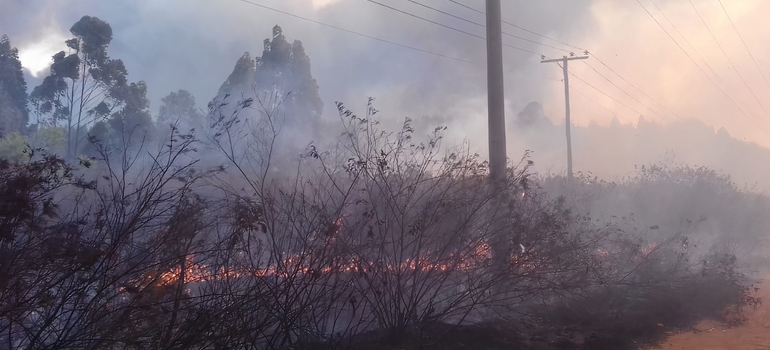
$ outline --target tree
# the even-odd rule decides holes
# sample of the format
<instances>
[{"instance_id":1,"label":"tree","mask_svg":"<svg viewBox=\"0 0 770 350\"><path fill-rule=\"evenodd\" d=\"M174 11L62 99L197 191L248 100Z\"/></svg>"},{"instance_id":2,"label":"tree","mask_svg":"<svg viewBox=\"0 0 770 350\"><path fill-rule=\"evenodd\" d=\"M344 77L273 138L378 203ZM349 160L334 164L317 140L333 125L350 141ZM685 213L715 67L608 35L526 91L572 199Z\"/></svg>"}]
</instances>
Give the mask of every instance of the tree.
<instances>
[{"instance_id":1,"label":"tree","mask_svg":"<svg viewBox=\"0 0 770 350\"><path fill-rule=\"evenodd\" d=\"M124 106L120 111L113 113L109 121L112 128L119 134L115 136L126 138L137 136L153 138L154 125L152 119L149 109L149 101L146 96L147 90L147 85L143 80L136 83L132 83L119 92L119 96L124 102Z\"/></svg>"},{"instance_id":2,"label":"tree","mask_svg":"<svg viewBox=\"0 0 770 350\"><path fill-rule=\"evenodd\" d=\"M265 39L262 56L253 61L247 51L237 62L235 68L219 91L220 96L228 94L239 96L244 93L248 97L252 97L266 105L267 109L274 110L274 116L283 118L286 125L295 134L299 131L312 131L323 110L323 103L319 95L319 88L311 73L310 59L305 52L304 47L299 40L289 43L283 34L281 27L276 25L273 29L272 39Z\"/></svg>"},{"instance_id":3,"label":"tree","mask_svg":"<svg viewBox=\"0 0 770 350\"><path fill-rule=\"evenodd\" d=\"M323 105L318 92L318 86L311 74L309 57L305 53L302 43L298 40L288 44L282 32L281 27L276 25L273 29L273 37L271 42L268 38L264 42L264 50L261 59L257 59L257 66L255 74L255 81L258 89L265 91L276 91L285 96L286 114L291 117L299 119L317 118L322 113Z\"/></svg>"},{"instance_id":4,"label":"tree","mask_svg":"<svg viewBox=\"0 0 770 350\"><path fill-rule=\"evenodd\" d=\"M28 119L27 101L28 99L26 82L24 78L21 63L19 59L17 48L11 46L8 36L4 35L0 39L0 132L5 133L16 131L24 132Z\"/></svg>"},{"instance_id":5,"label":"tree","mask_svg":"<svg viewBox=\"0 0 770 350\"><path fill-rule=\"evenodd\" d=\"M122 91L126 90L126 78L127 72L122 61L109 58L107 48L112 39L112 30L109 24L95 17L85 16L71 27L70 31L75 37L66 41L68 52L62 51L54 55L50 75L45 78L42 84L35 88L30 97L32 103L38 115L48 117L48 123L56 125L62 122L67 130L67 147L66 156L69 161L73 159L82 138L81 131L98 120L109 115L123 104Z\"/></svg>"},{"instance_id":6,"label":"tree","mask_svg":"<svg viewBox=\"0 0 770 350\"><path fill-rule=\"evenodd\" d=\"M29 142L32 147L44 149L47 154L55 154L61 156L63 156L66 146L66 133L64 129L59 127L45 126L39 126L29 135Z\"/></svg>"},{"instance_id":7,"label":"tree","mask_svg":"<svg viewBox=\"0 0 770 350\"><path fill-rule=\"evenodd\" d=\"M190 348L205 333L195 326L207 324L191 305L192 299L182 287L185 277L176 278L171 270L192 253L202 219L200 201L191 192L192 184L200 177L183 155L195 140L191 137L174 132L177 142L137 161L129 161L122 152L114 162L110 160L110 152L103 152L104 163L95 179L76 176L73 168L57 156L29 155L29 162L17 164L0 159L0 343L2 348Z\"/></svg>"},{"instance_id":8,"label":"tree","mask_svg":"<svg viewBox=\"0 0 770 350\"><path fill-rule=\"evenodd\" d=\"M177 92L172 92L162 99L162 103L160 107L159 113L157 118L158 122L167 124L176 122L177 120L184 125L193 127L201 125L203 121L203 114L196 107L195 97L188 90L180 90Z\"/></svg>"},{"instance_id":9,"label":"tree","mask_svg":"<svg viewBox=\"0 0 770 350\"><path fill-rule=\"evenodd\" d=\"M28 143L24 136L23 136L17 131L4 135L0 140L0 160L4 160L9 162L12 164L18 164L24 161L29 151Z\"/></svg>"},{"instance_id":10,"label":"tree","mask_svg":"<svg viewBox=\"0 0 770 350\"><path fill-rule=\"evenodd\" d=\"M229 94L236 90L244 90L250 87L254 80L253 81L255 70L255 61L251 59L249 52L245 52L237 61L232 73L228 76L227 80L223 83L218 92L219 95Z\"/></svg>"},{"instance_id":11,"label":"tree","mask_svg":"<svg viewBox=\"0 0 770 350\"><path fill-rule=\"evenodd\" d=\"M83 145L78 151L83 154L96 156L99 147L91 143L98 143L110 149L124 150L132 146L145 146L147 141L155 139L156 131L149 108L149 101L146 96L147 86L144 80L136 83L132 83L116 91L115 95L123 101L123 108L103 120L97 122L88 130L89 143Z\"/></svg>"},{"instance_id":12,"label":"tree","mask_svg":"<svg viewBox=\"0 0 770 350\"><path fill-rule=\"evenodd\" d=\"M13 99L7 91L0 86L0 136L13 132L22 131L26 125L26 116L23 111L14 105Z\"/></svg>"}]
</instances>

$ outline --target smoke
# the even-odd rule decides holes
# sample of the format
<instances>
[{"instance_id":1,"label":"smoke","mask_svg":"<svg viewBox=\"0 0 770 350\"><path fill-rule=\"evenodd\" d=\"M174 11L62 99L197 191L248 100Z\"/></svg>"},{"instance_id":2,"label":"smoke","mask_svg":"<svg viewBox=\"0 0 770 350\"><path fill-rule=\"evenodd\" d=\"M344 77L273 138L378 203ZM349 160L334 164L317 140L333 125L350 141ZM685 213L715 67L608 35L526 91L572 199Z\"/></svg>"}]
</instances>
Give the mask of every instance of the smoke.
<instances>
[{"instance_id":1,"label":"smoke","mask_svg":"<svg viewBox=\"0 0 770 350\"><path fill-rule=\"evenodd\" d=\"M312 0L313 7L316 9L321 9L328 6L333 5L341 1L342 0Z\"/></svg>"},{"instance_id":2,"label":"smoke","mask_svg":"<svg viewBox=\"0 0 770 350\"><path fill-rule=\"evenodd\" d=\"M84 14L96 16L112 24L114 36L109 55L124 60L131 81L146 80L153 111L158 109L161 98L173 90L188 89L202 102L210 100L245 50L257 55L274 24L282 25L286 38L302 40L325 104L324 119L337 120L334 101L343 101L352 109L364 110L367 96L374 97L383 119L396 124L409 115L421 133L440 125L449 126L446 143L455 144L467 141L473 150L486 155L486 74L484 41L368 2L353 0L254 2L367 35L472 63L461 62L341 31L240 1L120 1L72 0L55 2L35 0L0 0L0 31L9 35L30 73L30 88L40 82L31 75L41 76L40 62L65 45L59 39L69 36L68 28ZM752 97L688 3L661 0L641 2L697 63L686 56L636 1L620 2L607 0L541 1L503 1L504 20L545 36L588 49L592 59L570 64L570 71L588 83L570 76L572 118L578 129L576 139L576 169L615 176L672 151L681 162L711 164L732 173L734 163L720 163L724 157L707 157L715 152L682 151L698 137L685 127L663 147L640 147L644 153L620 152L611 157L605 150L617 149L618 138L595 139L614 122L635 126L641 113L645 120L666 128L683 120L695 120L713 130L723 129L735 139L770 148L768 116ZM553 125L563 125L564 103L561 69L552 63L540 64L540 56L508 47L504 48L509 157L514 160L531 148L540 171L563 171L564 151L563 131L560 135L541 128L523 129L515 123L517 114L533 101L541 103L544 115ZM761 101L770 97L770 91L717 2L694 3L738 70ZM770 48L763 41L770 32L770 24L761 17L769 4L758 1L722 2L755 58L770 57ZM407 12L483 37L485 29L435 12L406 1L382 2ZM421 0L424 4L482 24L484 16L445 0ZM569 53L506 36L505 43L557 58ZM552 46L565 46L504 24L505 32ZM652 97L652 101L602 66L594 56ZM630 98L592 70L586 63L600 71L637 100ZM462 0L467 6L484 11L483 0ZM727 138L715 138L707 149L719 150ZM731 157L745 159L741 164L751 164L750 155L738 154ZM638 158L617 162L619 156L632 154Z\"/></svg>"}]
</instances>

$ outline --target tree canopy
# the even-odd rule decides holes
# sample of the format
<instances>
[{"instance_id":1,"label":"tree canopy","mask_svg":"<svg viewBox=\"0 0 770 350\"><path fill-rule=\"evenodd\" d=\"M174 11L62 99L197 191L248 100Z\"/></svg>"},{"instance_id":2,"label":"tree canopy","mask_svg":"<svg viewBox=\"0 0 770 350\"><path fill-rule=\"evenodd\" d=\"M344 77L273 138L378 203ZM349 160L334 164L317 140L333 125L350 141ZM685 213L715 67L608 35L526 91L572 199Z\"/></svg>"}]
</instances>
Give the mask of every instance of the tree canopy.
<instances>
[{"instance_id":1,"label":"tree canopy","mask_svg":"<svg viewBox=\"0 0 770 350\"><path fill-rule=\"evenodd\" d=\"M50 125L59 125L63 122L67 132L67 157L72 160L84 135L83 129L104 118L122 107L125 102L126 94L130 89L127 84L127 71L122 61L118 59L111 59L106 52L112 38L112 30L109 24L96 17L84 16L69 29L74 37L65 41L69 52L61 51L54 55L50 75L45 78L42 84L35 88L30 97L33 106L38 115Z\"/></svg>"},{"instance_id":2,"label":"tree canopy","mask_svg":"<svg viewBox=\"0 0 770 350\"><path fill-rule=\"evenodd\" d=\"M248 52L239 58L233 71L219 90L219 95L245 93L249 95L253 95L257 98L279 107L279 112L284 116L287 123L294 126L314 124L323 112L323 105L316 80L312 77L310 60L305 52L303 44L298 40L289 43L283 34L281 27L276 25L272 31L272 38L264 39L262 56L253 60Z\"/></svg>"},{"instance_id":3,"label":"tree canopy","mask_svg":"<svg viewBox=\"0 0 770 350\"><path fill-rule=\"evenodd\" d=\"M24 132L28 121L28 113L27 104L28 98L26 82L23 75L22 66L19 57L17 48L11 46L10 40L7 35L3 35L0 39L0 134L16 131Z\"/></svg>"},{"instance_id":4,"label":"tree canopy","mask_svg":"<svg viewBox=\"0 0 770 350\"><path fill-rule=\"evenodd\" d=\"M268 91L276 91L286 95L287 113L295 113L310 114L317 116L321 114L323 109L323 104L319 95L319 88L311 73L310 59L305 52L302 42L297 40L290 44L285 38L280 27L276 25L273 30L272 40L266 39L264 43L264 50L261 58L257 59L256 66L255 81L258 89Z\"/></svg>"},{"instance_id":5,"label":"tree canopy","mask_svg":"<svg viewBox=\"0 0 770 350\"><path fill-rule=\"evenodd\" d=\"M195 98L189 91L181 89L176 92L172 92L160 100L162 101L157 118L158 122L163 123L174 123L178 121L190 127L195 127L203 123L203 115L197 108Z\"/></svg>"},{"instance_id":6,"label":"tree canopy","mask_svg":"<svg viewBox=\"0 0 770 350\"><path fill-rule=\"evenodd\" d=\"M227 79L221 86L218 93L221 95L229 94L238 89L247 89L253 82L255 70L255 63L248 52L245 52L237 61L232 73L228 77Z\"/></svg>"},{"instance_id":7,"label":"tree canopy","mask_svg":"<svg viewBox=\"0 0 770 350\"><path fill-rule=\"evenodd\" d=\"M134 137L137 135L152 136L154 126L149 108L149 101L146 96L147 92L147 84L143 81L129 84L121 93L121 97L124 102L124 107L111 115L110 123L114 130L125 135Z\"/></svg>"}]
</instances>

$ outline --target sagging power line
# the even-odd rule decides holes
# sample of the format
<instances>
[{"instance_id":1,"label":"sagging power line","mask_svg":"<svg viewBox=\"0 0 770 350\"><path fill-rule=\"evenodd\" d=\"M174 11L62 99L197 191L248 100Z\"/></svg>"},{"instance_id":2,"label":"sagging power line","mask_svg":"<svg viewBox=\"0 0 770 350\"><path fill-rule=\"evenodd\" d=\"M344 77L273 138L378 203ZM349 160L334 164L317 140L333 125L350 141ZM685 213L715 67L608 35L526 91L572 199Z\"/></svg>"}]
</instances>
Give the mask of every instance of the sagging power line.
<instances>
[{"instance_id":1,"label":"sagging power line","mask_svg":"<svg viewBox=\"0 0 770 350\"><path fill-rule=\"evenodd\" d=\"M621 101L611 96L605 92L576 75L575 73L570 71L569 74L580 81L584 84L601 94L610 99L629 110L639 115L643 115L642 113L632 108Z\"/></svg>"},{"instance_id":2,"label":"sagging power line","mask_svg":"<svg viewBox=\"0 0 770 350\"><path fill-rule=\"evenodd\" d=\"M477 22L466 19L460 16L455 15L442 10L419 2L415 0L406 0L409 2L417 5L451 17L481 27L485 27L485 25ZM569 52L569 50L550 45L526 38L503 31L502 32L503 35L507 36L538 45L554 49L565 52Z\"/></svg>"},{"instance_id":3,"label":"sagging power line","mask_svg":"<svg viewBox=\"0 0 770 350\"><path fill-rule=\"evenodd\" d=\"M695 6L691 0L687 0L696 13L709 34L727 60L729 64L732 69L738 76L743 84L750 92L756 101L764 112L766 116L770 116L767 110L755 92L748 84L744 78L722 46L699 11Z\"/></svg>"},{"instance_id":4,"label":"sagging power line","mask_svg":"<svg viewBox=\"0 0 770 350\"><path fill-rule=\"evenodd\" d=\"M662 110L671 115L676 119L682 119L681 117L664 106L626 78L608 65L596 57L596 55L592 55L593 58L616 76L635 89L650 101ZM504 20L503 23L526 32L581 51L588 52L584 48L562 41L550 37L536 32ZM638 99L594 68L589 65L589 67L605 80L635 101L652 112L660 116L660 113L648 107ZM423 5L414 0L406 0L434 10L438 12L443 13L470 23L477 24L477 22L469 21L459 16L453 15L432 7ZM448 1L479 14L485 13L455 0L448 0ZM567 50L549 45L544 45L558 50L567 52ZM600 91L604 95L609 96L606 92ZM603 105L602 107L606 109Z\"/></svg>"},{"instance_id":5,"label":"sagging power line","mask_svg":"<svg viewBox=\"0 0 770 350\"><path fill-rule=\"evenodd\" d=\"M618 115L617 114L616 112L611 110L589 96L576 87L577 86L570 85L570 89L577 93L586 99L598 106L609 112L614 116ZM564 80L559 80L560 82Z\"/></svg>"},{"instance_id":6,"label":"sagging power line","mask_svg":"<svg viewBox=\"0 0 770 350\"><path fill-rule=\"evenodd\" d=\"M254 2L249 0L237 0L244 3L289 16L298 19L344 32L377 41L424 53L438 57L464 63L469 64L478 64L478 63L459 58L438 53L412 46L381 38L361 33L353 30L322 22L305 17L286 11L281 10Z\"/></svg>"},{"instance_id":7,"label":"sagging power line","mask_svg":"<svg viewBox=\"0 0 770 350\"><path fill-rule=\"evenodd\" d=\"M744 116L759 125L762 125L757 120L748 114L744 108L718 84L716 82L711 76L706 73L703 69L692 57L679 43L665 27L652 14L644 5L640 0L636 0L646 13L664 32L674 43L680 50L694 65L720 92L732 102Z\"/></svg>"},{"instance_id":8,"label":"sagging power line","mask_svg":"<svg viewBox=\"0 0 770 350\"><path fill-rule=\"evenodd\" d=\"M244 3L282 14L302 20L369 39L381 42L430 55L438 57L468 64L478 64L478 63L455 57L450 56L397 42L365 34L357 31L326 23L261 4L248 0L238 0ZM611 96L606 92L589 83L581 78L570 72L570 75L581 81L599 93L611 99L626 108L639 114L642 114L622 102ZM601 64L627 83L635 88L648 98L654 101L654 99L642 91L637 87L598 58L594 57ZM500 22L505 23L547 39L555 41L568 46L580 49L580 47L556 40L505 21ZM503 43L502 46L533 54L540 54L534 51ZM485 12L474 10L482 15ZM458 1L449 1L461 5ZM417 4L417 1L409 1ZM628 95L628 91L623 93ZM666 108L661 105L662 108Z\"/></svg>"},{"instance_id":9,"label":"sagging power line","mask_svg":"<svg viewBox=\"0 0 770 350\"><path fill-rule=\"evenodd\" d=\"M486 40L486 38L466 31L461 29L450 26L412 13L374 0L365 0L367 1L385 8L435 25L461 33L479 39ZM410 2L439 12L453 17L462 19L466 22L476 25L483 28L487 27L483 24L465 19L458 16L452 15L444 11L420 3L412 0L407 0ZM513 35L514 34L503 33L503 35L507 35L516 38L534 43L539 45L551 47L563 51L565 50L544 44L531 40ZM503 44L504 47L509 47L521 51L534 54L541 54L534 51L509 44Z\"/></svg>"},{"instance_id":10,"label":"sagging power line","mask_svg":"<svg viewBox=\"0 0 770 350\"><path fill-rule=\"evenodd\" d=\"M402 10L389 5L384 4L374 0L365 0L371 3L375 4L393 11L433 24L451 30L473 37L481 39L486 41L486 38L451 26L440 23L412 13L407 11Z\"/></svg>"},{"instance_id":11,"label":"sagging power line","mask_svg":"<svg viewBox=\"0 0 770 350\"><path fill-rule=\"evenodd\" d=\"M586 49L581 47L570 44L533 31L502 19L502 23L542 38L544 38L566 46L576 50L582 51L586 51ZM484 15L484 12L471 7L464 4L458 1L454 0L447 0L453 3L477 13ZM559 47L559 50L567 52L570 51Z\"/></svg>"},{"instance_id":12,"label":"sagging power line","mask_svg":"<svg viewBox=\"0 0 770 350\"><path fill-rule=\"evenodd\" d=\"M476 9L464 4L459 2L455 0L447 0L449 1L460 6L465 8L483 15L485 13Z\"/></svg>"},{"instance_id":13,"label":"sagging power line","mask_svg":"<svg viewBox=\"0 0 770 350\"><path fill-rule=\"evenodd\" d=\"M601 60L597 55L592 53L592 58L598 62L601 65L614 74L626 83L635 89L644 96L648 99L656 104L668 113L674 116L678 119L683 119L678 115L671 111L656 100L646 93L640 88L624 77L608 65Z\"/></svg>"},{"instance_id":14,"label":"sagging power line","mask_svg":"<svg viewBox=\"0 0 770 350\"><path fill-rule=\"evenodd\" d=\"M599 63L627 84L631 86L635 89L650 101L667 113L673 116L677 119L682 119L681 117L664 106L659 102L608 65L602 61L594 54L592 54L592 58L596 59ZM550 37L536 32L515 24L503 20L502 22L516 28L539 37L547 39L566 46L572 48L587 52L584 48L562 41ZM649 109L646 105L633 96L628 92L613 82L597 70L591 67L597 74L641 105ZM485 13L455 0L448 0L448 1L479 14L483 14ZM463 18L459 16L450 15L453 17L467 21ZM654 113L660 115L659 113L651 109L649 110ZM419 3L414 0L406 0L415 3ZM556 48L562 51L568 51L561 48ZM444 12L434 8L435 11ZM548 45L546 46L554 48L553 46ZM603 91L602 93L606 95Z\"/></svg>"},{"instance_id":15,"label":"sagging power line","mask_svg":"<svg viewBox=\"0 0 770 350\"><path fill-rule=\"evenodd\" d=\"M601 77L624 94L636 102L643 107L657 115L663 117L660 113L646 106L646 104L640 101L618 85L596 69L588 63L584 61L583 63Z\"/></svg>"},{"instance_id":16,"label":"sagging power line","mask_svg":"<svg viewBox=\"0 0 770 350\"><path fill-rule=\"evenodd\" d=\"M760 73L766 85L770 88L770 83L765 75L763 71L758 64L754 56L740 33L737 28L735 24L725 8L721 0L718 1L723 12L733 28L735 32L739 38L747 52L755 66Z\"/></svg>"},{"instance_id":17,"label":"sagging power line","mask_svg":"<svg viewBox=\"0 0 770 350\"><path fill-rule=\"evenodd\" d=\"M684 41L684 42L704 64L709 71L720 83L725 83L705 58L700 53L695 47L688 39L677 27L660 7L656 3L654 0L649 1L662 16L665 21L669 24L676 34L680 36ZM679 45L673 37L670 38L673 40ZM642 5L643 9L645 7ZM683 50L685 49L679 47Z\"/></svg>"}]
</instances>

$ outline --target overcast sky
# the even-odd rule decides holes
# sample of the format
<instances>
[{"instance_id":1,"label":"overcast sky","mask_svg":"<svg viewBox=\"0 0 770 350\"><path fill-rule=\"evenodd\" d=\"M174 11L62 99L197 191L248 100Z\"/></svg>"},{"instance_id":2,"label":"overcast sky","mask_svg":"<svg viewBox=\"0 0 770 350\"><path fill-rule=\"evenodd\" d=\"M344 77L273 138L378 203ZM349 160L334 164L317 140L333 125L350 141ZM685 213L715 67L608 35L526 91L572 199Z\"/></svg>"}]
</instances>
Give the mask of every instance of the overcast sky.
<instances>
[{"instance_id":1,"label":"overcast sky","mask_svg":"<svg viewBox=\"0 0 770 350\"><path fill-rule=\"evenodd\" d=\"M191 90L202 107L212 97L245 50L259 57L263 42L275 24L281 25L288 40L301 39L311 60L313 73L319 84L326 117L335 117L334 101L344 101L349 107L363 111L368 96L377 98L376 107L395 121L407 116L429 123L450 125L450 140L468 140L482 151L486 143L485 41L388 9L365 0L256 0L252 2L343 28L472 63L462 62L362 37L235 0L0 0L0 33L8 34L30 75L40 76L52 54L63 48L70 26L84 15L94 15L111 24L114 34L109 54L126 62L130 81L146 80L155 113L162 96L179 89ZM735 138L770 148L770 86L749 55L770 77L770 20L770 2L759 0L722 0L724 11L718 0L651 0L631 1L603 0L503 0L503 20L537 33L591 51L591 60L570 63L570 71L582 80L570 76L573 121L577 125L608 125L615 117L622 123L636 123L639 117L665 125L681 119L697 119L717 130L723 128ZM540 54L555 58L569 53L548 46L577 50L505 24L504 32L550 46L539 45L505 35L504 42L539 54L504 47L507 115L511 119L531 101L540 101L549 119L562 124L564 101L561 69L555 64L540 64ZM378 0L390 6L483 37L484 28L453 18L404 0ZM485 17L448 0L417 0L421 3L481 24ZM457 0L473 9L484 10L483 0ZM509 154L512 159L527 146L513 142ZM725 13L729 14L743 40L739 37ZM676 44L655 21L677 40ZM717 40L712 38L699 13ZM592 66L612 82L595 73ZM31 79L30 89L38 83Z\"/></svg>"}]
</instances>

